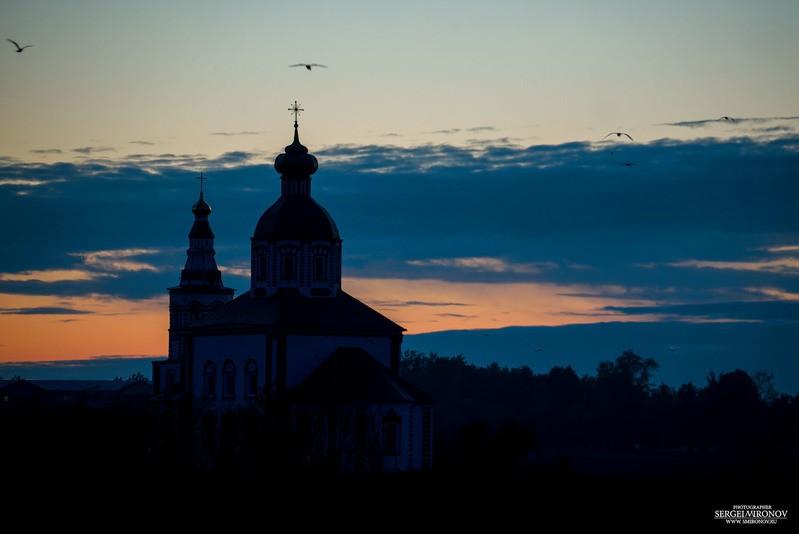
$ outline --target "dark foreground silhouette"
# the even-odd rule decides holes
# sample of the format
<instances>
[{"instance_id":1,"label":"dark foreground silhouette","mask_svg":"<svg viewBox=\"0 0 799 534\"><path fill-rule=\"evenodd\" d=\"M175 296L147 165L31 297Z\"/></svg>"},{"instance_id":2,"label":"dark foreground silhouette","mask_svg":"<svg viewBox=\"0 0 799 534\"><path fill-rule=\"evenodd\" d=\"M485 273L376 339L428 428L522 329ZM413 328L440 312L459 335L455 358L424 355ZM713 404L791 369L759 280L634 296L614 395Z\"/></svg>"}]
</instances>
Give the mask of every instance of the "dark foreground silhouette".
<instances>
[{"instance_id":1,"label":"dark foreground silhouette","mask_svg":"<svg viewBox=\"0 0 799 534\"><path fill-rule=\"evenodd\" d=\"M178 462L158 462L154 456L156 439L147 410L118 406L104 411L77 406L61 409L32 405L1 409L0 457L3 461L2 482L8 505L29 506L45 497L50 509L65 509L71 518L88 503L106 513L148 516L148 509L172 498L188 502L195 513L168 516L175 526L247 525L245 509L290 514L299 527L336 524L374 527L376 516L393 526L429 520L442 527L535 528L554 531L573 526L614 526L643 532L665 526L688 529L734 528L714 516L737 505L767 505L789 511L789 518L769 526L771 531L793 528L792 514L798 510L793 486L799 471L799 403L795 397L774 393L768 376L754 378L742 371L710 376L702 388L689 384L676 389L651 384L658 364L628 351L612 362L601 363L595 376L578 377L567 366L539 376L524 368L474 367L461 358L405 353L402 376L436 396L436 433L433 469L422 473L345 475L296 469L285 456L276 461L266 457L256 464L208 470L193 469Z\"/></svg>"}]
</instances>

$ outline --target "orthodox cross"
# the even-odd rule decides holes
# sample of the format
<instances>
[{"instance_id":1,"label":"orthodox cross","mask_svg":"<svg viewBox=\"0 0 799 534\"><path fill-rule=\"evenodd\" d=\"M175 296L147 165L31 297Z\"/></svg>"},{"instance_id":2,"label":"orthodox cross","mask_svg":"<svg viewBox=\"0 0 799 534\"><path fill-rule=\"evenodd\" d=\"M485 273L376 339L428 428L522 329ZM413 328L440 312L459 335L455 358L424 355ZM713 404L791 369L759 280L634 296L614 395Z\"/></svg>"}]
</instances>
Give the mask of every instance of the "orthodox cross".
<instances>
[{"instance_id":1,"label":"orthodox cross","mask_svg":"<svg viewBox=\"0 0 799 534\"><path fill-rule=\"evenodd\" d=\"M200 176L196 177L196 179L200 180L200 184L201 188L200 192L202 196L203 190L203 181L208 179L207 178L203 176L203 171L202 173L201 171Z\"/></svg>"},{"instance_id":2,"label":"orthodox cross","mask_svg":"<svg viewBox=\"0 0 799 534\"><path fill-rule=\"evenodd\" d=\"M304 111L304 109L299 107L297 102L296 99L292 107L288 108L288 110L293 112L294 114L295 119L294 124L296 128L298 124L297 120L299 113L300 112Z\"/></svg>"}]
</instances>

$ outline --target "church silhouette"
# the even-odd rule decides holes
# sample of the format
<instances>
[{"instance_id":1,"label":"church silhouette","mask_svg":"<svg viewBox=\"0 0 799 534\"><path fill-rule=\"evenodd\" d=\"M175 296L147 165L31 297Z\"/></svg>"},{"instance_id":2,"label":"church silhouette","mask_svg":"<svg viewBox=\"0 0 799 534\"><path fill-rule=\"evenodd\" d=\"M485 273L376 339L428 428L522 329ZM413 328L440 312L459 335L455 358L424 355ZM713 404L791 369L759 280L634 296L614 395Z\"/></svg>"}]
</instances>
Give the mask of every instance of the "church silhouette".
<instances>
[{"instance_id":1,"label":"church silhouette","mask_svg":"<svg viewBox=\"0 0 799 534\"><path fill-rule=\"evenodd\" d=\"M399 377L402 338L405 329L344 291L341 286L342 241L333 218L311 195L311 177L318 169L318 161L300 142L295 101L293 141L273 163L281 179L281 195L259 218L251 238L251 288L234 299L234 290L224 286L215 258L214 235L209 222L211 208L204 198L201 173L199 199L192 207L194 222L189 233L189 246L179 285L169 288L169 347L167 360L152 361L154 396L152 402L156 440L155 457L158 462L195 468L268 468L333 473L376 473L426 471L432 467L433 399Z\"/></svg>"}]
</instances>

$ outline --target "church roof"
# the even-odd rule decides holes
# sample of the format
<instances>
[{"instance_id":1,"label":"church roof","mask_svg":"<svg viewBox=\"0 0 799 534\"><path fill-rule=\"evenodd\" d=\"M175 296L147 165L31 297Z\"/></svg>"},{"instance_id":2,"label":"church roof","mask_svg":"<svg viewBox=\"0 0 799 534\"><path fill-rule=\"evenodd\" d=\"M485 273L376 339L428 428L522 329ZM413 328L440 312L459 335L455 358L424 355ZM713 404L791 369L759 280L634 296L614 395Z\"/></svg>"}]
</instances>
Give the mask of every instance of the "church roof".
<instances>
[{"instance_id":1,"label":"church roof","mask_svg":"<svg viewBox=\"0 0 799 534\"><path fill-rule=\"evenodd\" d=\"M234 331L238 332L247 331L279 330L301 332L309 331L340 334L353 333L402 333L405 329L340 289L334 297L317 298L301 296L295 289L279 290L274 296L254 296L248 291L191 325L190 330L206 332Z\"/></svg>"},{"instance_id":2,"label":"church roof","mask_svg":"<svg viewBox=\"0 0 799 534\"><path fill-rule=\"evenodd\" d=\"M254 234L252 239L281 240L297 240L304 241L321 240L328 241L340 239L338 228L329 213L317 202L311 196L281 196L275 203L264 212L257 224Z\"/></svg>"},{"instance_id":3,"label":"church roof","mask_svg":"<svg viewBox=\"0 0 799 534\"><path fill-rule=\"evenodd\" d=\"M337 349L288 394L290 402L348 402L421 403L432 403L433 399L407 382L395 376L383 365L361 348L343 347Z\"/></svg>"}]
</instances>

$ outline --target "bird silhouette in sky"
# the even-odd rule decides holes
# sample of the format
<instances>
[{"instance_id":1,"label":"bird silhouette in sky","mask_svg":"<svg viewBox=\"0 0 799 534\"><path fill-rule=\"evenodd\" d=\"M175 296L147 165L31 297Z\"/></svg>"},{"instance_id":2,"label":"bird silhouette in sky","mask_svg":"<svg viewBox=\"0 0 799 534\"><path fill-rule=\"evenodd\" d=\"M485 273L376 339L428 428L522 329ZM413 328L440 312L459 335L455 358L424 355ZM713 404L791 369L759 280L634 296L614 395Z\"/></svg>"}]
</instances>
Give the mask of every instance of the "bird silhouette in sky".
<instances>
[{"instance_id":1,"label":"bird silhouette in sky","mask_svg":"<svg viewBox=\"0 0 799 534\"><path fill-rule=\"evenodd\" d=\"M15 45L16 48L16 52L21 53L25 49L32 46L34 45L26 45L21 47L18 43L13 40L9 38L6 40L8 41Z\"/></svg>"},{"instance_id":2,"label":"bird silhouette in sky","mask_svg":"<svg viewBox=\"0 0 799 534\"><path fill-rule=\"evenodd\" d=\"M631 140L633 140L633 138L628 134L624 132L611 132L604 137L603 140L612 135L617 135L615 136L620 137L623 135L627 137Z\"/></svg>"},{"instance_id":3,"label":"bird silhouette in sky","mask_svg":"<svg viewBox=\"0 0 799 534\"><path fill-rule=\"evenodd\" d=\"M723 116L718 120L727 120L735 122L736 121L732 118L728 116Z\"/></svg>"},{"instance_id":4,"label":"bird silhouette in sky","mask_svg":"<svg viewBox=\"0 0 799 534\"><path fill-rule=\"evenodd\" d=\"M300 63L296 64L290 65L290 67L304 67L308 70L311 71L313 66L314 67L320 67L327 68L327 66L325 65L314 63Z\"/></svg>"}]
</instances>

